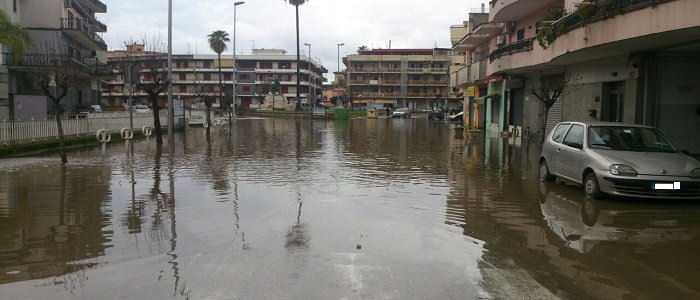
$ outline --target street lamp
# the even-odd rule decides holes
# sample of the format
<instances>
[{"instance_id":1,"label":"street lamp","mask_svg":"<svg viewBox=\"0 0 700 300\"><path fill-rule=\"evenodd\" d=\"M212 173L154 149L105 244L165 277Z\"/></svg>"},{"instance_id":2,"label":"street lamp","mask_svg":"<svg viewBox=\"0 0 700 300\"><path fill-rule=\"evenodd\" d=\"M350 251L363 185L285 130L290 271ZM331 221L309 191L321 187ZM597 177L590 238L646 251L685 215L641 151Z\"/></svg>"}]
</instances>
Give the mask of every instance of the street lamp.
<instances>
[{"instance_id":1,"label":"street lamp","mask_svg":"<svg viewBox=\"0 0 700 300\"><path fill-rule=\"evenodd\" d=\"M174 144L174 109L172 89L172 35L173 31L172 16L172 0L168 0L168 55L167 59L168 63L168 90L167 94L168 110L168 136L169 142L171 146L171 150L173 150ZM154 107L153 109L158 109L158 107Z\"/></svg>"},{"instance_id":2,"label":"street lamp","mask_svg":"<svg viewBox=\"0 0 700 300\"><path fill-rule=\"evenodd\" d=\"M235 1L234 4L234 13L233 36L233 43L232 70L233 74L232 79L233 89L232 93L233 97L232 106L233 116L234 120L236 116L237 92L237 76L238 70L236 61L237 57L236 42L236 31L237 11L237 7L244 4L244 1Z\"/></svg>"},{"instance_id":3,"label":"street lamp","mask_svg":"<svg viewBox=\"0 0 700 300\"><path fill-rule=\"evenodd\" d=\"M316 97L315 92L313 72L313 63L311 59L311 50L312 44L308 43L304 43L305 46L308 47L308 52L309 70L311 71L309 75L310 80L309 83L309 91L312 97L308 97L309 99L309 103L313 109L315 103Z\"/></svg>"}]
</instances>

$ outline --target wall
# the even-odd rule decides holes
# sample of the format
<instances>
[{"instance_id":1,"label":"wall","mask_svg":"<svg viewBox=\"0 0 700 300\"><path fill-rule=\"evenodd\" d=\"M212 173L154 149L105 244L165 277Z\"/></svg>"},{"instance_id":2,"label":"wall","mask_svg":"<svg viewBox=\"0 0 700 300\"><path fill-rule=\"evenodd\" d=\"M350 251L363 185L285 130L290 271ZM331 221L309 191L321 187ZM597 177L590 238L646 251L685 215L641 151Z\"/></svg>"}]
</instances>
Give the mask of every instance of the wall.
<instances>
[{"instance_id":1,"label":"wall","mask_svg":"<svg viewBox=\"0 0 700 300\"><path fill-rule=\"evenodd\" d=\"M24 27L35 28L53 28L55 29L60 28L61 20L64 16L64 0L21 0L22 9L21 16L21 23Z\"/></svg>"}]
</instances>

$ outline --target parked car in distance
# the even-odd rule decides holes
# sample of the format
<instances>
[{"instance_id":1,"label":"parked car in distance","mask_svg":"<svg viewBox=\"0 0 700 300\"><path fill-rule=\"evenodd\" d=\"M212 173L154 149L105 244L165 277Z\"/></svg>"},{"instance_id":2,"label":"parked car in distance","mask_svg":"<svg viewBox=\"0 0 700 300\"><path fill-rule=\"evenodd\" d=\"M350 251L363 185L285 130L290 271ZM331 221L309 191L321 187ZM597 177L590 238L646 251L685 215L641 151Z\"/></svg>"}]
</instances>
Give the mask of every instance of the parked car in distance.
<instances>
[{"instance_id":1,"label":"parked car in distance","mask_svg":"<svg viewBox=\"0 0 700 300\"><path fill-rule=\"evenodd\" d=\"M139 113L150 113L151 111L149 107L145 105L134 105L134 112Z\"/></svg>"},{"instance_id":2,"label":"parked car in distance","mask_svg":"<svg viewBox=\"0 0 700 300\"><path fill-rule=\"evenodd\" d=\"M408 108L400 108L392 112L392 118L406 118L409 116L409 112Z\"/></svg>"},{"instance_id":3,"label":"parked car in distance","mask_svg":"<svg viewBox=\"0 0 700 300\"><path fill-rule=\"evenodd\" d=\"M103 113L103 110L101 106L99 105L91 105L90 108L90 112L93 113Z\"/></svg>"},{"instance_id":4,"label":"parked car in distance","mask_svg":"<svg viewBox=\"0 0 700 300\"><path fill-rule=\"evenodd\" d=\"M586 195L597 199L606 194L630 197L666 199L689 199L700 200L700 161L675 149L658 129L648 126L618 123L592 123L564 122L558 124L545 139L540 160L540 179L549 181L558 178L583 185Z\"/></svg>"},{"instance_id":5,"label":"parked car in distance","mask_svg":"<svg viewBox=\"0 0 700 300\"><path fill-rule=\"evenodd\" d=\"M201 114L195 114L193 113L190 117L188 123L189 126L199 126L206 127L206 116Z\"/></svg>"}]
</instances>

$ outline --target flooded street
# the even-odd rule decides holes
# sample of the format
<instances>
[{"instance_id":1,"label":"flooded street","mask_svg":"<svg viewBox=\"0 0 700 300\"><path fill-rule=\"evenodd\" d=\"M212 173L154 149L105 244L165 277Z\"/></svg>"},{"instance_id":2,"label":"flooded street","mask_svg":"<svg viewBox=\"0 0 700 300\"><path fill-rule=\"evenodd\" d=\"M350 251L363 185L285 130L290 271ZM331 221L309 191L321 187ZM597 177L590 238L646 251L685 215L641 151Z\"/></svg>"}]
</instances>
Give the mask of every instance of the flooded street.
<instances>
[{"instance_id":1,"label":"flooded street","mask_svg":"<svg viewBox=\"0 0 700 300\"><path fill-rule=\"evenodd\" d=\"M459 140L450 126L421 120L357 120L333 123L267 119L241 119L232 132L216 128L208 140L203 129L193 129L178 137L173 155L166 144L160 151L152 139L136 141L132 155L123 143L71 153L69 164L63 168L55 156L0 160L0 300L61 299L477 299L700 299L700 204L680 202L585 199L580 188L554 183L540 184L537 179L537 149L479 136Z\"/></svg>"}]
</instances>

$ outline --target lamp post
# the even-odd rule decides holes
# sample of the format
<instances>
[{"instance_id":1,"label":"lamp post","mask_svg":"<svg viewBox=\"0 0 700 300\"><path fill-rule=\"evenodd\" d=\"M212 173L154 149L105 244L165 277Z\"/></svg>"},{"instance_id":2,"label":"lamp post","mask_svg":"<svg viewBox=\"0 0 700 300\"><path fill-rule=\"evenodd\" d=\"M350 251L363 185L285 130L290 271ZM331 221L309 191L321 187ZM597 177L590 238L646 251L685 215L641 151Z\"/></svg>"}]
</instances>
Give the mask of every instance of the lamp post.
<instances>
[{"instance_id":1,"label":"lamp post","mask_svg":"<svg viewBox=\"0 0 700 300\"><path fill-rule=\"evenodd\" d=\"M172 95L172 33L173 29L172 18L172 0L169 0L168 3L168 64L168 90L167 94L168 108L168 137L171 148L174 144L174 107ZM154 107L153 109L158 109L158 107Z\"/></svg>"},{"instance_id":2,"label":"lamp post","mask_svg":"<svg viewBox=\"0 0 700 300\"><path fill-rule=\"evenodd\" d=\"M232 93L233 97L232 104L232 111L233 117L235 120L237 111L236 112L237 96L237 78L238 70L236 62L237 57L236 42L236 34L237 12L237 7L244 4L244 1L235 1L234 4L234 8L233 39L232 44L233 42L232 70L233 74L232 78L233 88Z\"/></svg>"},{"instance_id":3,"label":"lamp post","mask_svg":"<svg viewBox=\"0 0 700 300\"><path fill-rule=\"evenodd\" d=\"M340 72L340 51L341 47L342 47L346 44L342 43L339 43L337 44L338 48L338 55L337 68L337 72Z\"/></svg>"},{"instance_id":4,"label":"lamp post","mask_svg":"<svg viewBox=\"0 0 700 300\"><path fill-rule=\"evenodd\" d=\"M308 43L304 43L305 46L308 47L308 54L309 72L310 70L309 79L309 94L312 96L308 97L309 99L309 103L313 111L315 104L316 97L314 83L315 85L313 74L314 76L313 67L313 63L311 57L311 50L312 44Z\"/></svg>"}]
</instances>

